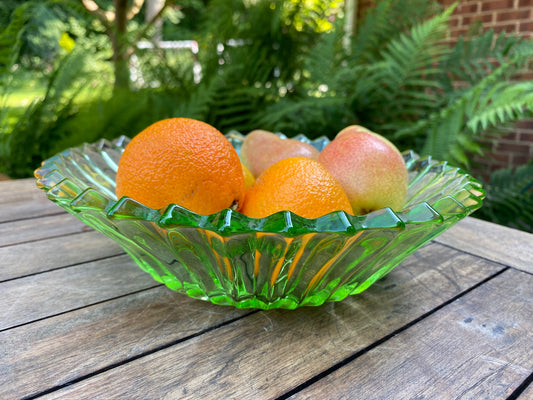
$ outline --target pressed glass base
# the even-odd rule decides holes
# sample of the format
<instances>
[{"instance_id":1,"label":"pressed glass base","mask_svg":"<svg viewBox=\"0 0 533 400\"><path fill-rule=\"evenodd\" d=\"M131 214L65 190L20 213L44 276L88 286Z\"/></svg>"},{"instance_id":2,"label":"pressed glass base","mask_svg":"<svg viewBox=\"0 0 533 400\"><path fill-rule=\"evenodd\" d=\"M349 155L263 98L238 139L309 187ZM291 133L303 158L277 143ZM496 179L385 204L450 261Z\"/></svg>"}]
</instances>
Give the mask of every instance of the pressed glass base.
<instances>
[{"instance_id":1,"label":"pressed glass base","mask_svg":"<svg viewBox=\"0 0 533 400\"><path fill-rule=\"evenodd\" d=\"M404 156L409 172L408 199L402 212L394 212L387 208L358 217L342 212L335 212L316 219L306 219L287 211L261 219L252 219L229 209L210 215L199 215L174 204L162 210L153 210L129 198L117 199L115 195L115 178L119 159L129 139L122 137L112 142L106 140L69 149L44 161L36 171L37 185L47 193L48 198L90 226L118 242L143 270L170 288L195 298L240 308L294 308L306 305L320 305L327 301L338 301L363 291L391 270L418 248L480 207L485 195L480 183L462 170L431 158L420 158L412 152L405 152ZM312 141L301 135L295 139L309 142L320 150L329 142L325 137ZM243 137L240 133L232 132L226 136L239 152Z\"/></svg>"}]
</instances>

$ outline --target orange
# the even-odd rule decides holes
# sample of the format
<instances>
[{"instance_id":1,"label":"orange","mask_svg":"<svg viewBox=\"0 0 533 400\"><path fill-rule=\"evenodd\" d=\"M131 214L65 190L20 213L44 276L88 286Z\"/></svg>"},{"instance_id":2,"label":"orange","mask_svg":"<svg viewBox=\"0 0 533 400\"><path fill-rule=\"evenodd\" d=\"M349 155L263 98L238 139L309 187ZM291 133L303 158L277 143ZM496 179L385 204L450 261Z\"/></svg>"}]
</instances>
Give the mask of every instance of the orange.
<instances>
[{"instance_id":1,"label":"orange","mask_svg":"<svg viewBox=\"0 0 533 400\"><path fill-rule=\"evenodd\" d=\"M126 147L119 161L116 182L116 197L128 196L151 208L160 209L174 203L200 214L211 214L226 208L239 208L244 200L245 185L242 167L236 151L224 135L211 125L197 120L185 118L172 118L159 121L151 125L135 136Z\"/></svg>"},{"instance_id":2,"label":"orange","mask_svg":"<svg viewBox=\"0 0 533 400\"><path fill-rule=\"evenodd\" d=\"M349 201L343 189L339 183L324 166L315 160L302 157L294 157L279 161L267 168L256 180L246 193L244 205L240 212L254 218L262 218L279 211L288 210L306 218L316 218L334 211L341 210L354 214Z\"/></svg>"}]
</instances>

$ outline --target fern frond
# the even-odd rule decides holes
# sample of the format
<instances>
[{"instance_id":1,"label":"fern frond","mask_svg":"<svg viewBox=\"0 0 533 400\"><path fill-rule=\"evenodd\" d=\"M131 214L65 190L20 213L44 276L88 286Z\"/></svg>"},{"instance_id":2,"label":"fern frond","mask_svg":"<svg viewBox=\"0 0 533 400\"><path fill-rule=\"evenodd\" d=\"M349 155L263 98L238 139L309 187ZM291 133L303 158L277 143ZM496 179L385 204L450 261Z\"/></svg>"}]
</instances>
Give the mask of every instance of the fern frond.
<instances>
[{"instance_id":1,"label":"fern frond","mask_svg":"<svg viewBox=\"0 0 533 400\"><path fill-rule=\"evenodd\" d=\"M28 12L33 5L30 1L17 7L13 13L9 25L0 32L0 76L4 76L15 62L19 55L20 50L22 46L22 36L24 32L24 27L31 17L30 13Z\"/></svg>"},{"instance_id":2,"label":"fern frond","mask_svg":"<svg viewBox=\"0 0 533 400\"><path fill-rule=\"evenodd\" d=\"M533 233L533 163L519 167L514 170L510 168L497 170L491 176L490 183L484 185L487 195L482 208L476 212L476 216L496 223L513 227Z\"/></svg>"},{"instance_id":3,"label":"fern frond","mask_svg":"<svg viewBox=\"0 0 533 400\"><path fill-rule=\"evenodd\" d=\"M437 158L445 159L465 167L469 166L469 152L481 153L482 149L476 141L488 128L498 128L525 117L533 112L533 85L530 81L513 83L508 78L510 71L514 71L516 67L533 49L529 46L516 42L508 42L508 44L517 44L515 49L508 48L506 53L511 55L499 65L486 73L484 77L469 86L449 92L445 92L447 103L442 107L422 118L412 125L396 131L394 137L398 140L418 136L426 138L421 151L424 154L430 154Z\"/></svg>"},{"instance_id":4,"label":"fern frond","mask_svg":"<svg viewBox=\"0 0 533 400\"><path fill-rule=\"evenodd\" d=\"M342 29L339 28L327 33L322 34L318 42L313 47L304 61L304 71L309 75L309 80L312 84L320 82L333 88L335 76L338 72L343 58L342 41Z\"/></svg>"},{"instance_id":5,"label":"fern frond","mask_svg":"<svg viewBox=\"0 0 533 400\"><path fill-rule=\"evenodd\" d=\"M68 133L57 127L69 120L74 113L73 102L84 86L85 80L80 80L79 76L89 77L83 70L87 63L87 53L73 51L62 60L54 71L49 81L44 97L38 99L29 107L15 125L10 133L7 143L8 149L12 156L9 161L8 170L9 175L15 177L29 176L40 161L50 155L51 150L55 143Z\"/></svg>"},{"instance_id":6,"label":"fern frond","mask_svg":"<svg viewBox=\"0 0 533 400\"><path fill-rule=\"evenodd\" d=\"M314 97L310 96L299 99L283 99L265 109L263 113L259 115L255 122L258 127L272 131L279 131L291 136L302 133L310 138L314 138L324 135L332 138L344 127L355 122L355 117L346 106L343 98L339 97Z\"/></svg>"},{"instance_id":7,"label":"fern frond","mask_svg":"<svg viewBox=\"0 0 533 400\"><path fill-rule=\"evenodd\" d=\"M427 70L434 62L439 61L445 56L448 50L446 45L440 43L444 38L447 31L449 18L454 8L450 8L443 13L433 18L411 28L408 34L402 34L396 39L390 41L382 53L383 60L385 60L389 66L392 73L396 76L396 80L402 84L414 84L419 85L424 82L424 78L432 72Z\"/></svg>"},{"instance_id":8,"label":"fern frond","mask_svg":"<svg viewBox=\"0 0 533 400\"><path fill-rule=\"evenodd\" d=\"M464 156L461 154L454 154L452 150L457 142L464 129L465 119L465 109L468 98L460 98L452 103L451 105L435 112L419 125L426 125L425 130L426 137L424 145L421 152L425 155L431 155L435 158L452 162L459 162L460 165L464 165ZM401 133L397 131L397 136ZM421 130L421 126L417 127Z\"/></svg>"},{"instance_id":9,"label":"fern frond","mask_svg":"<svg viewBox=\"0 0 533 400\"><path fill-rule=\"evenodd\" d=\"M429 2L425 0L383 0L378 2L376 6L367 11L358 28L351 47L351 53L350 62L352 65L375 62L381 59L381 52L391 40L397 37L399 33L405 33L413 26L433 15L437 14L436 2Z\"/></svg>"},{"instance_id":10,"label":"fern frond","mask_svg":"<svg viewBox=\"0 0 533 400\"><path fill-rule=\"evenodd\" d=\"M490 127L507 124L510 122L525 118L527 114L533 113L533 82L527 81L509 85L510 84L501 83L496 85L481 99L475 114L469 120L467 124L468 128L473 132L477 132L481 130L485 130Z\"/></svg>"},{"instance_id":11,"label":"fern frond","mask_svg":"<svg viewBox=\"0 0 533 400\"><path fill-rule=\"evenodd\" d=\"M266 93L267 89L263 87L248 86L244 86L237 82L225 82L221 78L212 90L212 96L209 103L210 108L205 120L215 126L224 133L232 130L236 130L245 133L255 128L252 121L251 115L253 115L255 110L261 109L261 104L265 103Z\"/></svg>"},{"instance_id":12,"label":"fern frond","mask_svg":"<svg viewBox=\"0 0 533 400\"><path fill-rule=\"evenodd\" d=\"M437 16L414 25L408 32L400 33L386 44L380 54L381 60L369 65L359 65L351 69L353 79L349 81L350 76L343 72L339 76L339 85L336 90L342 91L344 87L349 87L351 92L349 102L357 114L364 116L366 124L372 127L379 125L383 117L382 107L387 107L387 120L380 130L383 134L384 128L393 121L399 126L424 118L436 108L442 101L440 82L434 77L443 72L435 68L436 63L446 56L448 49L442 42L447 32L449 17L454 8L450 8Z\"/></svg>"},{"instance_id":13,"label":"fern frond","mask_svg":"<svg viewBox=\"0 0 533 400\"><path fill-rule=\"evenodd\" d=\"M489 30L480 35L466 38L461 36L451 51L447 59L443 61L442 68L449 72L442 77L446 80L446 84L450 89L454 82L463 82L463 84L474 85L489 75L502 65L506 63L506 78L510 78L512 74L522 68L532 55L533 42L526 40L522 37L517 36L503 32L497 36L493 30Z\"/></svg>"}]
</instances>

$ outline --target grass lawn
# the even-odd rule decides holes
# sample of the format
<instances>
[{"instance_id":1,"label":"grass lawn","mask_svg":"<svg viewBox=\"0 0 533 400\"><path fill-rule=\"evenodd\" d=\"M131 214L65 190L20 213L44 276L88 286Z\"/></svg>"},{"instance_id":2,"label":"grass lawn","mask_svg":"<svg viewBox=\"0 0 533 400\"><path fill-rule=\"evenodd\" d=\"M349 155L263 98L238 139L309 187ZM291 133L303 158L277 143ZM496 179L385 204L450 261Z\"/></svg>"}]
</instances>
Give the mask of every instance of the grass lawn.
<instances>
[{"instance_id":1,"label":"grass lawn","mask_svg":"<svg viewBox=\"0 0 533 400\"><path fill-rule=\"evenodd\" d=\"M15 92L11 93L7 96L6 106L9 108L24 108L30 104L35 98L38 98L44 95L44 88L32 87L34 88L25 88L19 89Z\"/></svg>"},{"instance_id":2,"label":"grass lawn","mask_svg":"<svg viewBox=\"0 0 533 400\"><path fill-rule=\"evenodd\" d=\"M34 100L44 96L44 88L32 88L30 89L23 89L7 95L2 104L4 116L2 117L6 119L6 123L8 127L12 127L23 114L26 109Z\"/></svg>"},{"instance_id":3,"label":"grass lawn","mask_svg":"<svg viewBox=\"0 0 533 400\"><path fill-rule=\"evenodd\" d=\"M45 92L45 85L43 81L33 74L25 73L15 75L14 80L8 83L8 87L3 96L0 93L0 103L1 107L0 116L0 122L3 122L3 125L8 127L7 132L12 127L23 114L26 108L35 100L43 96Z\"/></svg>"}]
</instances>

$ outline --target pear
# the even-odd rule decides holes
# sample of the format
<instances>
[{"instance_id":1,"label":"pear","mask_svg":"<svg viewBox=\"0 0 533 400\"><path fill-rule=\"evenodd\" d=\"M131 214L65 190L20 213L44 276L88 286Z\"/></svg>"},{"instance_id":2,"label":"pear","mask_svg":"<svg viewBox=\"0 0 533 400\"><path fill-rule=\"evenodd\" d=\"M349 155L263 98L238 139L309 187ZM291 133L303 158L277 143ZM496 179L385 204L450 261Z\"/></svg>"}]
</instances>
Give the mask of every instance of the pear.
<instances>
[{"instance_id":1,"label":"pear","mask_svg":"<svg viewBox=\"0 0 533 400\"><path fill-rule=\"evenodd\" d=\"M388 207L395 211L401 210L406 202L408 183L408 172L403 158L396 146L384 137L361 126L352 125L341 130L331 142L321 151L318 159L332 174L340 183L347 195L355 215L363 215L382 208Z\"/></svg>"},{"instance_id":2,"label":"pear","mask_svg":"<svg viewBox=\"0 0 533 400\"><path fill-rule=\"evenodd\" d=\"M261 173L271 165L286 158L297 157L303 157L317 160L320 152L310 144L294 139L282 139L272 132L257 129L252 131L245 136L240 152L241 161L250 171L254 177L258 177Z\"/></svg>"}]
</instances>

